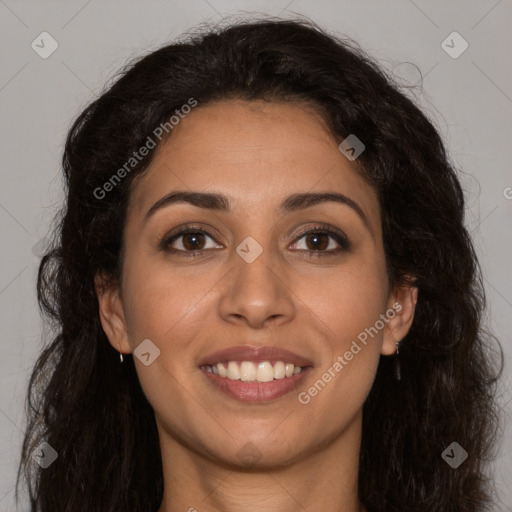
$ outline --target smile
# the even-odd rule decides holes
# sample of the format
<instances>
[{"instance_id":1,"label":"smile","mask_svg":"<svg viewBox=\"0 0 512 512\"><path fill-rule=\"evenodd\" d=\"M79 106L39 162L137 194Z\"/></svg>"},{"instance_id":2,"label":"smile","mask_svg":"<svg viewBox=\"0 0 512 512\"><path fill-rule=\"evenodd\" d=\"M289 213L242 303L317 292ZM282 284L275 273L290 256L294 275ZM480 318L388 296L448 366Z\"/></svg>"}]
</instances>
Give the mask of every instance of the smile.
<instances>
[{"instance_id":1,"label":"smile","mask_svg":"<svg viewBox=\"0 0 512 512\"><path fill-rule=\"evenodd\" d=\"M261 346L239 345L212 353L198 361L198 367L214 389L223 393L236 400L248 402L268 402L283 396L297 388L300 383L313 368L313 362L306 357L276 346Z\"/></svg>"},{"instance_id":2,"label":"smile","mask_svg":"<svg viewBox=\"0 0 512 512\"><path fill-rule=\"evenodd\" d=\"M281 361L277 361L273 364L269 361L254 363L250 361L231 361L199 367L214 389L238 401L253 403L261 403L273 401L295 390L313 367L302 367Z\"/></svg>"},{"instance_id":3,"label":"smile","mask_svg":"<svg viewBox=\"0 0 512 512\"><path fill-rule=\"evenodd\" d=\"M227 362L220 362L215 365L205 365L206 371L227 379L234 380L240 380L246 382L268 382L291 377L300 373L303 369L303 367L281 361L277 361L273 364L269 361L265 361L254 363L250 361L231 361Z\"/></svg>"}]
</instances>

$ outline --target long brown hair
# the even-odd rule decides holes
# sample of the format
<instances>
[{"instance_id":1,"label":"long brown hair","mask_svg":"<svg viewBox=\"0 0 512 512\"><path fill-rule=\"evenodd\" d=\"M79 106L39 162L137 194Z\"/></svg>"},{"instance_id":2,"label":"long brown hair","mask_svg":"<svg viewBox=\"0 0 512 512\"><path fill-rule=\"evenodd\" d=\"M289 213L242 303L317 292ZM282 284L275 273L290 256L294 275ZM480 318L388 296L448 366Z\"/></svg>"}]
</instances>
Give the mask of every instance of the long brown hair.
<instances>
[{"instance_id":1,"label":"long brown hair","mask_svg":"<svg viewBox=\"0 0 512 512\"><path fill-rule=\"evenodd\" d=\"M23 445L17 489L22 475L27 479L32 512L152 511L159 507L163 493L162 464L153 410L141 390L131 356L126 356L122 367L100 324L93 277L100 272L120 282L122 238L131 184L150 165L153 151L103 195L97 192L158 127L193 96L200 106L221 98L262 99L272 101L307 101L316 106L339 141L354 132L366 146L358 161L361 172L378 194L382 212L382 227L388 272L393 285L412 275L420 293L412 328L400 346L402 381L394 381L390 357L382 356L372 389L364 405L359 484L360 499L370 512L477 512L489 510L492 486L485 474L485 464L491 457L499 426L495 396L496 384L503 368L497 368L492 336L482 326L485 297L477 257L464 223L464 197L455 169L433 124L376 62L349 39L334 37L308 21L266 19L205 30L139 58L124 69L114 83L81 113L69 131L62 160L67 194L51 246L40 263L37 285L39 305L54 327L55 335L40 356L31 376L27 400L29 423ZM31 453L44 440L58 452L58 459L45 470L31 460ZM468 454L467 460L454 470L440 455L455 440Z\"/></svg>"}]
</instances>

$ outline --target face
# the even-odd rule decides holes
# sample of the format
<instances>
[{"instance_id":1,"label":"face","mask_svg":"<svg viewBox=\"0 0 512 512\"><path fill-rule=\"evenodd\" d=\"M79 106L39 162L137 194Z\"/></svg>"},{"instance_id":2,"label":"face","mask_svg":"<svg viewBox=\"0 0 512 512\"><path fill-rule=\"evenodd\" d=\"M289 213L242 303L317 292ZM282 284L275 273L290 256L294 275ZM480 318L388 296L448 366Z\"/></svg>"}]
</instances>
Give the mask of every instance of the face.
<instances>
[{"instance_id":1,"label":"face","mask_svg":"<svg viewBox=\"0 0 512 512\"><path fill-rule=\"evenodd\" d=\"M341 434L360 417L363 403L371 388L381 354L392 354L411 324L415 295L408 289L391 289L386 271L379 203L375 192L338 148L339 142L326 129L319 115L306 105L228 100L197 107L178 123L142 178L133 184L124 237L125 249L121 288L99 292L101 321L113 347L120 351L150 354L133 358L142 387L155 412L159 431L209 458L231 464L242 464L241 454L249 442L256 447L260 464L281 464L307 455ZM210 373L202 364L214 352L237 347L284 349L294 354L248 352L212 356L220 361L233 361L231 377L239 370L248 380L235 380ZM201 205L161 199L176 191L224 196L215 209L204 199ZM289 201L296 194L337 194L340 200ZM294 360L305 369L297 375L281 377L283 370ZM264 383L251 382L253 367L241 361L253 362L262 381L274 370L274 379Z\"/></svg>"}]
</instances>

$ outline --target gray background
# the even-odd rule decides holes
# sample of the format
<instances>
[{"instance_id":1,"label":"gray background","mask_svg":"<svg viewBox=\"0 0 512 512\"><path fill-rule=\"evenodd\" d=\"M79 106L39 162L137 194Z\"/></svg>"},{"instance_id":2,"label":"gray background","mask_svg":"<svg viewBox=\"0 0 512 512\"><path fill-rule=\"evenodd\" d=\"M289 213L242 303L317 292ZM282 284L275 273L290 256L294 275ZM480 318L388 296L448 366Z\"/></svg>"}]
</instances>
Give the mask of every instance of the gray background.
<instances>
[{"instance_id":1,"label":"gray background","mask_svg":"<svg viewBox=\"0 0 512 512\"><path fill-rule=\"evenodd\" d=\"M0 78L1 165L0 214L1 237L0 266L0 312L2 329L0 371L0 511L14 511L14 484L24 426L24 400L29 374L42 345L40 337L42 326L35 298L35 280L41 245L61 198L60 160L65 136L73 118L101 91L105 83L127 59L164 43L201 22L220 22L225 15L259 13L290 17L301 13L328 29L354 38L406 84L418 84L423 73L423 93L418 89L411 91L440 130L456 166L462 170L461 179L467 195L467 226L472 233L482 265L489 302L488 323L504 345L506 364L501 387L505 429L492 469L501 502L495 510L512 510L512 491L508 485L512 471L511 386L510 381L512 282L509 266L511 250L512 187L511 163L512 120L511 0L453 1L402 0L388 1L281 0L277 1L204 0L172 1L118 1L108 0L28 1L0 0L0 22L2 71ZM43 30L49 32L60 46L48 59L42 59L30 46ZM470 44L458 58L451 58L440 44L455 30Z\"/></svg>"}]
</instances>

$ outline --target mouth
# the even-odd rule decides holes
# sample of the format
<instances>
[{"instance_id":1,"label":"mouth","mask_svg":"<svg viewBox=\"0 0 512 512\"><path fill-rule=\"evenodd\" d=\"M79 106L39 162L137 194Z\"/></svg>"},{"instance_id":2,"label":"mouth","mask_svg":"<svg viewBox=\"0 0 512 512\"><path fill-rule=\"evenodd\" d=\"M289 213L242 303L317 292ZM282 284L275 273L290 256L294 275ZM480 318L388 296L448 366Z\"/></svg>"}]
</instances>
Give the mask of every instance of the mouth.
<instances>
[{"instance_id":1,"label":"mouth","mask_svg":"<svg viewBox=\"0 0 512 512\"><path fill-rule=\"evenodd\" d=\"M204 358L198 365L203 374L216 389L239 401L250 402L268 402L276 399L294 390L313 368L313 363L307 359L291 352L273 347L258 347L240 346L214 353Z\"/></svg>"}]
</instances>

